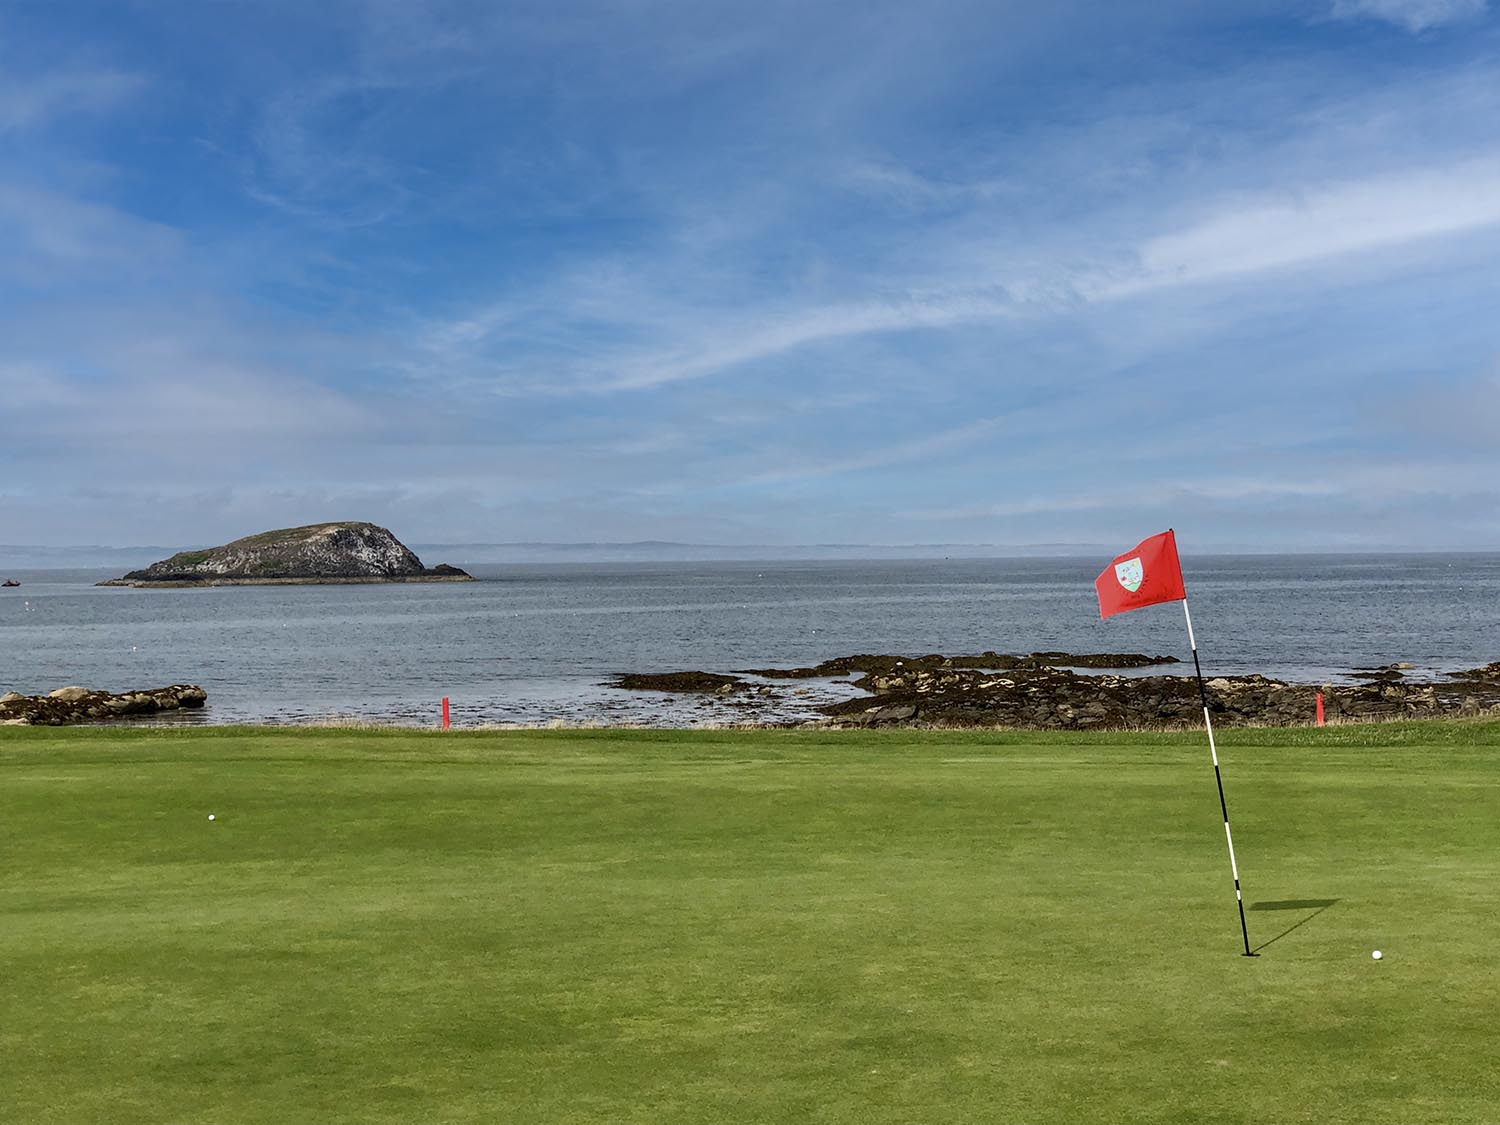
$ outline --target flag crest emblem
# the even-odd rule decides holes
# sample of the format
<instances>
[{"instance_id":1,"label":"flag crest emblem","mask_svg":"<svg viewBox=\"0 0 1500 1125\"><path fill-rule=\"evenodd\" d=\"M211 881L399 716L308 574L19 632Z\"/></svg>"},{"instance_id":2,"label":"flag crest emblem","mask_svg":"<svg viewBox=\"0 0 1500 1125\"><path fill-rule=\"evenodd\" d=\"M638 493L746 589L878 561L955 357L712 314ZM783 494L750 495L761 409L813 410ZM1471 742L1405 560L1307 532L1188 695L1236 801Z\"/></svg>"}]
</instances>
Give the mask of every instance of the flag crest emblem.
<instances>
[{"instance_id":1,"label":"flag crest emblem","mask_svg":"<svg viewBox=\"0 0 1500 1125\"><path fill-rule=\"evenodd\" d=\"M1170 530L1142 541L1129 551L1117 555L1100 573L1094 583L1102 618L1147 606L1187 598L1175 543L1175 533Z\"/></svg>"}]
</instances>

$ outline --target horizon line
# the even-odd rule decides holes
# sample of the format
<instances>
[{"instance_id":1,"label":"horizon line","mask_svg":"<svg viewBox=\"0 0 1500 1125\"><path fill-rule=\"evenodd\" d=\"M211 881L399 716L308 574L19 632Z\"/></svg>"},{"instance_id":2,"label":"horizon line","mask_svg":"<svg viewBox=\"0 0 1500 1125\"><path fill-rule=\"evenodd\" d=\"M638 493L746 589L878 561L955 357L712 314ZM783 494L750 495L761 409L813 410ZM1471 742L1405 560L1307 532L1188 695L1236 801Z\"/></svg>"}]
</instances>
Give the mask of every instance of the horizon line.
<instances>
[{"instance_id":1,"label":"horizon line","mask_svg":"<svg viewBox=\"0 0 1500 1125\"><path fill-rule=\"evenodd\" d=\"M1052 541L1022 543L961 542L852 543L830 542L798 543L739 543L660 540L582 541L525 540L521 541L413 541L411 546L429 550L469 548L539 550L679 549L724 551L897 550L974 550L1034 552L1039 550L1110 551L1118 545L1102 542ZM1354 546L1324 545L1258 545L1212 542L1197 553L1306 554L1500 554L1500 547L1419 546L1388 544ZM71 543L67 544L0 544L0 552L52 552L75 551L145 552L207 549L217 544L133 544Z\"/></svg>"}]
</instances>

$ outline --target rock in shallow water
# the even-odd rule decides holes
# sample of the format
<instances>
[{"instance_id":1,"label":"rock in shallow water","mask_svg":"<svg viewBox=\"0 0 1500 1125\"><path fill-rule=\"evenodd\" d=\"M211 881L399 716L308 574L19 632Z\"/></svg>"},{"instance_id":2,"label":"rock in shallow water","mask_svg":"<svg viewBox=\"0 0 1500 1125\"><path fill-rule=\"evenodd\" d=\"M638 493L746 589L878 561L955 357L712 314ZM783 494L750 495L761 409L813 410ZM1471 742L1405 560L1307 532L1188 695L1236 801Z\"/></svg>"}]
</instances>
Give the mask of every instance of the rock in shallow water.
<instances>
[{"instance_id":1,"label":"rock in shallow water","mask_svg":"<svg viewBox=\"0 0 1500 1125\"><path fill-rule=\"evenodd\" d=\"M64 725L104 721L171 710L200 708L206 703L207 692L197 685L179 684L162 688L141 690L117 694L74 686L62 688L43 696L27 696L12 692L0 698L0 725Z\"/></svg>"},{"instance_id":2,"label":"rock in shallow water","mask_svg":"<svg viewBox=\"0 0 1500 1125\"><path fill-rule=\"evenodd\" d=\"M695 692L708 692L727 695L737 691L748 690L750 686L737 676L698 671L684 671L663 673L627 673L616 676L606 686L635 690L658 691L672 693Z\"/></svg>"}]
</instances>

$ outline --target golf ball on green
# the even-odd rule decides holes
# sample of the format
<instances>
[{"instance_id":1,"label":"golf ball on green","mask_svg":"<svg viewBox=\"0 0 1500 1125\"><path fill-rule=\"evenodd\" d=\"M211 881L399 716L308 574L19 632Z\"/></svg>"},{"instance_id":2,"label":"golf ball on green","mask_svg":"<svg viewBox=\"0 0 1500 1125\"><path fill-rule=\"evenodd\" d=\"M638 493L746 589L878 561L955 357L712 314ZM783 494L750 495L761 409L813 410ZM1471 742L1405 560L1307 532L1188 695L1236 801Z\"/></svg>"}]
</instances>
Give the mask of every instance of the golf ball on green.
<instances>
[{"instance_id":1,"label":"golf ball on green","mask_svg":"<svg viewBox=\"0 0 1500 1125\"><path fill-rule=\"evenodd\" d=\"M1381 951L1377 949L1372 952L1372 958L1376 960L1381 960L1383 955Z\"/></svg>"},{"instance_id":2,"label":"golf ball on green","mask_svg":"<svg viewBox=\"0 0 1500 1125\"><path fill-rule=\"evenodd\" d=\"M213 821L216 819L215 814L210 813L212 814L208 814L208 820Z\"/></svg>"}]
</instances>

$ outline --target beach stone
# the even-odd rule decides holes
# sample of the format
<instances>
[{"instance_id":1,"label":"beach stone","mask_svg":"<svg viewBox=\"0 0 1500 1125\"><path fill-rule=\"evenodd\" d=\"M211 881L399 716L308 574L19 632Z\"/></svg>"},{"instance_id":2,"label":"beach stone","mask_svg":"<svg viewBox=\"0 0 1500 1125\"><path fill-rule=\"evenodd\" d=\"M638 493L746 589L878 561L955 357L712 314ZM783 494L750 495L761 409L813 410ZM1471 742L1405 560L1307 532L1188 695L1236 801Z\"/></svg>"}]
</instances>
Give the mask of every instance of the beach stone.
<instances>
[{"instance_id":1,"label":"beach stone","mask_svg":"<svg viewBox=\"0 0 1500 1125\"><path fill-rule=\"evenodd\" d=\"M917 714L917 706L908 705L883 706L868 709L862 717L863 725L876 725L906 721L914 718Z\"/></svg>"},{"instance_id":2,"label":"beach stone","mask_svg":"<svg viewBox=\"0 0 1500 1125\"><path fill-rule=\"evenodd\" d=\"M75 685L57 689L49 693L48 697L66 702L76 702L91 694L90 689Z\"/></svg>"},{"instance_id":3,"label":"beach stone","mask_svg":"<svg viewBox=\"0 0 1500 1125\"><path fill-rule=\"evenodd\" d=\"M18 692L11 691L0 697L0 704L8 703L23 700L27 697Z\"/></svg>"}]
</instances>

